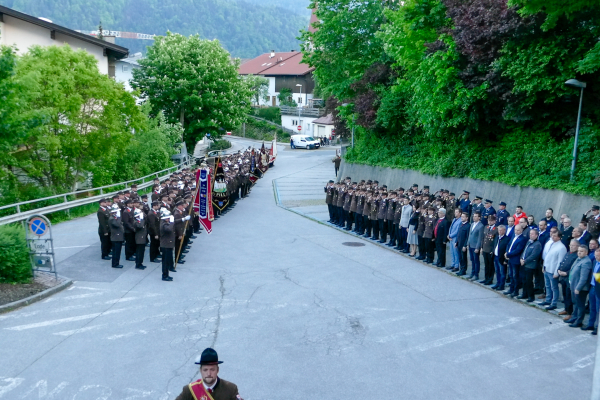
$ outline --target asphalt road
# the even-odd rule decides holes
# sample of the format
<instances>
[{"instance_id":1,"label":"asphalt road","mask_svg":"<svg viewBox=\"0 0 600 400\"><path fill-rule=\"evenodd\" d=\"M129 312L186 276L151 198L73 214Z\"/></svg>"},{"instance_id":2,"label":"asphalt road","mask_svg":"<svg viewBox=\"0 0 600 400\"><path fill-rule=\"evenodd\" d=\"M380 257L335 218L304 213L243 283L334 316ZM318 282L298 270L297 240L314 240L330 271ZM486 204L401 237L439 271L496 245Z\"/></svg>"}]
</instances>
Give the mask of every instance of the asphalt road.
<instances>
[{"instance_id":1,"label":"asphalt road","mask_svg":"<svg viewBox=\"0 0 600 400\"><path fill-rule=\"evenodd\" d=\"M212 236L200 235L171 283L160 281L160 264L149 264L145 271L135 270L131 261L117 272L100 259L95 215L55 226L60 273L78 280L69 290L20 310L0 316L0 399L161 399L174 399L186 383L199 378L194 361L205 347L214 346L222 360L220 376L237 384L245 400L318 398L323 399L578 399L590 397L596 338L580 330L570 328L555 316L507 299L495 293L299 215L276 205L272 179L277 179L283 204L317 207L318 192L333 174L332 151L285 150L281 148L276 165L233 210L215 223ZM365 246L346 246L348 242Z\"/></svg>"}]
</instances>

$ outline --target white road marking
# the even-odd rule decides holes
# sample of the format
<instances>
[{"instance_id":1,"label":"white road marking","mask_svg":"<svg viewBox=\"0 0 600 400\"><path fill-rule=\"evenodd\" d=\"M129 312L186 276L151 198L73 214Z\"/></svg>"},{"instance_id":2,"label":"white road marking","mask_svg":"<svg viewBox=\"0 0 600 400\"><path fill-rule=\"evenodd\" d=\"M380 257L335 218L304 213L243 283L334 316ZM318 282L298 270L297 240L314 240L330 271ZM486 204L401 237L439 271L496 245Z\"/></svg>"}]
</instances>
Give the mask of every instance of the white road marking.
<instances>
[{"instance_id":1,"label":"white road marking","mask_svg":"<svg viewBox=\"0 0 600 400\"><path fill-rule=\"evenodd\" d=\"M477 315L468 315L465 316L446 321L440 322L418 328L414 330L401 332L384 337L375 341L378 343L385 343L396 339L403 336L407 336L415 334L424 332L428 330L446 326L453 323L458 322L475 317Z\"/></svg>"},{"instance_id":2,"label":"white road marking","mask_svg":"<svg viewBox=\"0 0 600 400\"><path fill-rule=\"evenodd\" d=\"M25 379L23 378L8 378L0 377L0 383L4 382L8 384L9 385L4 386L0 386L0 398L1 398L7 393L13 390L19 386Z\"/></svg>"},{"instance_id":3,"label":"white road marking","mask_svg":"<svg viewBox=\"0 0 600 400\"><path fill-rule=\"evenodd\" d=\"M3 329L18 331L42 327L59 325L65 323L95 318L102 315L106 315L118 313L127 310L131 309L133 307L128 307L130 308L125 308L113 310L109 310L105 312L96 313L67 318L51 320L35 323L10 327Z\"/></svg>"},{"instance_id":4,"label":"white road marking","mask_svg":"<svg viewBox=\"0 0 600 400\"><path fill-rule=\"evenodd\" d=\"M517 317L511 318L506 321L492 325L486 326L469 331L456 334L416 346L406 351L426 351L452 343L495 330L503 328L519 322L522 318Z\"/></svg>"},{"instance_id":5,"label":"white road marking","mask_svg":"<svg viewBox=\"0 0 600 400\"><path fill-rule=\"evenodd\" d=\"M500 345L496 346L481 350L471 353L463 355L457 358L454 362L457 363L468 361L481 356L482 355L488 354L501 349L505 347L506 346Z\"/></svg>"},{"instance_id":6,"label":"white road marking","mask_svg":"<svg viewBox=\"0 0 600 400\"><path fill-rule=\"evenodd\" d=\"M123 334L114 335L107 337L108 340L112 340L117 339L124 338L132 336L139 334L147 334L148 332L144 330L140 330L136 332L131 332Z\"/></svg>"},{"instance_id":7,"label":"white road marking","mask_svg":"<svg viewBox=\"0 0 600 400\"><path fill-rule=\"evenodd\" d=\"M581 334L573 338L556 343L536 351L530 353L515 359L502 363L501 365L508 368L516 368L521 362L525 362L529 361L536 360L544 356L544 354L549 354L557 352L562 350L572 345L582 342L591 338L591 335L587 334Z\"/></svg>"},{"instance_id":8,"label":"white road marking","mask_svg":"<svg viewBox=\"0 0 600 400\"><path fill-rule=\"evenodd\" d=\"M594 364L595 362L596 355L595 353L587 356L574 362L572 367L567 368L563 369L563 371L568 372L575 372L579 370Z\"/></svg>"},{"instance_id":9,"label":"white road marking","mask_svg":"<svg viewBox=\"0 0 600 400\"><path fill-rule=\"evenodd\" d=\"M39 311L27 312L21 312L15 311L14 313L6 315L0 315L0 320L2 320L12 318L22 318L35 315L39 313Z\"/></svg>"},{"instance_id":10,"label":"white road marking","mask_svg":"<svg viewBox=\"0 0 600 400\"><path fill-rule=\"evenodd\" d=\"M107 324L99 324L101 325L96 325L88 327L85 327L77 329L64 331L53 333L55 335L64 336L68 336L76 334L94 330L98 329L101 327L105 326Z\"/></svg>"}]
</instances>

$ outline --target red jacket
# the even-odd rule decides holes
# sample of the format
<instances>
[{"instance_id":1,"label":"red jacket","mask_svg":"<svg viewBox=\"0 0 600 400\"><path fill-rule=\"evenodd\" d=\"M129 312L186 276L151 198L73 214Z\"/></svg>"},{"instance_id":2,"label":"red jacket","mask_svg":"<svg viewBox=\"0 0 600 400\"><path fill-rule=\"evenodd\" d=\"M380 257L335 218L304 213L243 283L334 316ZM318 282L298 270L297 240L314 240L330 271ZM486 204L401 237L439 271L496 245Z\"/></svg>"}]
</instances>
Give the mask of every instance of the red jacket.
<instances>
[{"instance_id":1,"label":"red jacket","mask_svg":"<svg viewBox=\"0 0 600 400\"><path fill-rule=\"evenodd\" d=\"M515 220L515 225L517 225L519 223L520 219L524 218L527 219L527 216L525 212L522 212L520 216L517 216L516 212L513 216L513 217Z\"/></svg>"}]
</instances>

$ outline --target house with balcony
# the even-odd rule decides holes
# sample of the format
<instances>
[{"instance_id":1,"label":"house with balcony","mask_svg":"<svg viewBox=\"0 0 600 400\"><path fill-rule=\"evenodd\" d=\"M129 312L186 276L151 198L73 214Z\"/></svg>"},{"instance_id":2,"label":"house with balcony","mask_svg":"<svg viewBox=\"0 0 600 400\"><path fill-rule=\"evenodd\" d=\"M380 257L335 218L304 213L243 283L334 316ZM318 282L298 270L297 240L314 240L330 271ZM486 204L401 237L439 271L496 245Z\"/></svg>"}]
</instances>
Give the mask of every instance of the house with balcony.
<instances>
[{"instance_id":1,"label":"house with balcony","mask_svg":"<svg viewBox=\"0 0 600 400\"><path fill-rule=\"evenodd\" d=\"M39 17L34 17L0 5L0 45L15 46L19 54L25 54L32 45L48 46L57 45L57 46L68 45L75 49L82 49L97 58L99 71L103 74L115 77L115 62L128 56L128 49L117 45L109 38L102 40L53 23L50 19Z\"/></svg>"}]
</instances>

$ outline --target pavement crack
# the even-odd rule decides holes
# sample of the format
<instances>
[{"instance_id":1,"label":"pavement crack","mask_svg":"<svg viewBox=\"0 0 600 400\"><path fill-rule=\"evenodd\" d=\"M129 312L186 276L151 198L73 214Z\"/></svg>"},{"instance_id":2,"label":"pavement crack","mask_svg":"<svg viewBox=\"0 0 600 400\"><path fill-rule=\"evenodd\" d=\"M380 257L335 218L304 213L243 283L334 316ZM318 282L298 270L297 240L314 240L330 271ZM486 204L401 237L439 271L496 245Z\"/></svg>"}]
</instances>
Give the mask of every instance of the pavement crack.
<instances>
[{"instance_id":1,"label":"pavement crack","mask_svg":"<svg viewBox=\"0 0 600 400\"><path fill-rule=\"evenodd\" d=\"M213 341L210 347L214 348L216 343L218 339L221 321L221 309L225 294L224 280L223 276L219 276L220 286L219 290L221 294L218 305L217 312L217 316L215 326L213 333Z\"/></svg>"}]
</instances>

